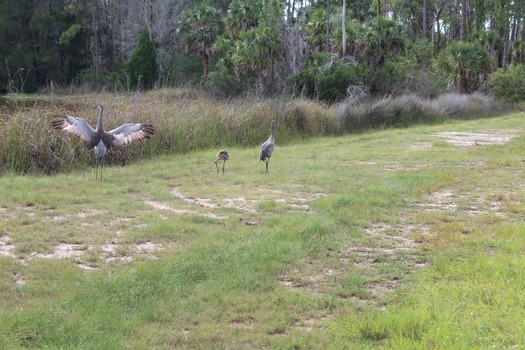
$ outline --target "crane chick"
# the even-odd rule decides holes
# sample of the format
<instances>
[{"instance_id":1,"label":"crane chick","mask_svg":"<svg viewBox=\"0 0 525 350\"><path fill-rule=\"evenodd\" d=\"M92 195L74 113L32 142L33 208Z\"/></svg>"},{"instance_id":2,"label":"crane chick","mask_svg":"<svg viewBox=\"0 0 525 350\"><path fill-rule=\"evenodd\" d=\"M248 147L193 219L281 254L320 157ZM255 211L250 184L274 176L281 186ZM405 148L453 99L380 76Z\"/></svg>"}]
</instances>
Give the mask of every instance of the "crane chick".
<instances>
[{"instance_id":1,"label":"crane chick","mask_svg":"<svg viewBox=\"0 0 525 350\"><path fill-rule=\"evenodd\" d=\"M217 160L216 158L215 163L217 170L218 175L219 173L219 169L217 163L221 160L223 160L223 163L222 172L224 176L224 169L226 160L230 159L229 158L229 154L226 150L222 149L216 154Z\"/></svg>"}]
</instances>

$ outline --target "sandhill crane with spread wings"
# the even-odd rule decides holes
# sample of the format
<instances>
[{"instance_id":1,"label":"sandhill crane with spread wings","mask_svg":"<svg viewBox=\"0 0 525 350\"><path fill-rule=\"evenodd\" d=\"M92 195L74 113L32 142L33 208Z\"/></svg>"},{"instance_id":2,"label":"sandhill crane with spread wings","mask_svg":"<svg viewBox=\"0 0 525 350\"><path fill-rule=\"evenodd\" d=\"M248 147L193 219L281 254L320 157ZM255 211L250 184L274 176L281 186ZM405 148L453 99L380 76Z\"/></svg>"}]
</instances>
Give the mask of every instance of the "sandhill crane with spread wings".
<instances>
[{"instance_id":1,"label":"sandhill crane with spread wings","mask_svg":"<svg viewBox=\"0 0 525 350\"><path fill-rule=\"evenodd\" d=\"M103 110L103 105L98 105L92 108L99 108L99 114L96 130L87 122L84 119L72 116L52 116L56 119L52 121L52 126L56 129L65 131L80 138L89 150L93 149L96 157L96 179L98 179L98 168L107 151L113 152L127 144L132 142L150 138L155 132L153 126L148 124L132 123L128 123L124 124L119 127L108 132L104 130L102 118Z\"/></svg>"},{"instance_id":2,"label":"sandhill crane with spread wings","mask_svg":"<svg viewBox=\"0 0 525 350\"><path fill-rule=\"evenodd\" d=\"M216 166L217 170L217 173L219 173L219 169L217 163L221 160L223 160L223 163L222 172L224 176L224 169L226 160L230 159L229 158L229 154L226 150L222 149L216 154L217 159L215 161Z\"/></svg>"},{"instance_id":3,"label":"sandhill crane with spread wings","mask_svg":"<svg viewBox=\"0 0 525 350\"><path fill-rule=\"evenodd\" d=\"M265 174L269 174L268 165L269 161L275 147L275 139L274 134L275 122L276 121L272 120L271 125L271 134L270 136L261 146L260 156L259 157L260 161L266 161L266 169Z\"/></svg>"}]
</instances>

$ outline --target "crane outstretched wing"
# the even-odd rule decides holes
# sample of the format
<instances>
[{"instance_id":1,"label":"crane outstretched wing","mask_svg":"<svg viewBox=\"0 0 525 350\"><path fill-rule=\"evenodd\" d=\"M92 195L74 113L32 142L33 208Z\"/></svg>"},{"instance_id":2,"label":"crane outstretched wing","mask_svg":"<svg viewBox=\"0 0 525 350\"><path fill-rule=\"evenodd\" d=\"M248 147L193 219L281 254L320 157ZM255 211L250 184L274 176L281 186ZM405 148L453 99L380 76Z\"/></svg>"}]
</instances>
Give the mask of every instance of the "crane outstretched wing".
<instances>
[{"instance_id":1,"label":"crane outstretched wing","mask_svg":"<svg viewBox=\"0 0 525 350\"><path fill-rule=\"evenodd\" d=\"M52 116L57 119L52 121L52 126L56 129L65 131L78 137L83 141L88 148L92 149L95 145L92 144L92 140L95 133L95 131L84 119L72 116Z\"/></svg>"},{"instance_id":2,"label":"crane outstretched wing","mask_svg":"<svg viewBox=\"0 0 525 350\"><path fill-rule=\"evenodd\" d=\"M112 151L116 150L125 145L131 142L146 139L151 137L155 132L153 126L148 124L144 124L136 123L138 124L128 123L129 124L124 124L119 127L108 132L108 133L112 135L113 137L110 142Z\"/></svg>"}]
</instances>

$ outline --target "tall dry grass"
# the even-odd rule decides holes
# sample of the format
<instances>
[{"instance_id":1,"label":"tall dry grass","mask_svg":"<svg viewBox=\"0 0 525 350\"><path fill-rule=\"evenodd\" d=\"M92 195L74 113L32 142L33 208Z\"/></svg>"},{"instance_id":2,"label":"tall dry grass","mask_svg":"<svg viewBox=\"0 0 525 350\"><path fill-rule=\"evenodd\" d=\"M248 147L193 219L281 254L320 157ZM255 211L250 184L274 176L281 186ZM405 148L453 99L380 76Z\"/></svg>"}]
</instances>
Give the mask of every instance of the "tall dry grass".
<instances>
[{"instance_id":1,"label":"tall dry grass","mask_svg":"<svg viewBox=\"0 0 525 350\"><path fill-rule=\"evenodd\" d=\"M337 118L344 126L347 131L360 131L374 128L391 127L403 127L416 124L439 122L449 118L458 118L462 119L484 117L496 114L504 109L503 105L489 96L480 94L464 95L448 93L433 99L423 98L414 94L365 100L355 103L351 99L340 104L337 114Z\"/></svg>"},{"instance_id":2,"label":"tall dry grass","mask_svg":"<svg viewBox=\"0 0 525 350\"><path fill-rule=\"evenodd\" d=\"M90 107L99 104L105 105L104 116L105 129L109 130L127 122L140 122L153 124L157 132L151 139L135 144L131 144L112 154L106 155L105 164L125 164L134 160L155 155L183 153L191 150L237 146L253 147L262 143L269 136L271 119L277 120L277 143L284 144L303 137L338 133L339 127L333 113L327 107L312 101L278 99L256 100L243 99L217 100L198 91L187 89L167 89L143 93L120 95L110 94L71 96L9 96L0 101L0 118L1 132L4 137L0 138L0 173L54 173L84 166L92 166L94 162L92 152L87 152L83 143L74 136L54 130L51 126L52 115L74 115L85 119L95 127L98 112Z\"/></svg>"},{"instance_id":3,"label":"tall dry grass","mask_svg":"<svg viewBox=\"0 0 525 350\"><path fill-rule=\"evenodd\" d=\"M428 100L412 95L354 102L350 100L332 106L309 100L280 98L266 99L243 98L218 100L199 90L187 89L164 89L145 93L123 94L102 94L70 96L45 95L27 96L11 95L0 99L0 173L54 173L80 167L94 166L93 156L76 137L54 130L51 126L51 115L68 114L83 118L95 126L97 114L91 107L97 104L105 105L105 129L109 130L127 122L139 122L153 124L156 130L154 137L149 140L127 146L115 153L106 156L105 164L124 164L154 155L183 153L191 150L237 146L254 147L262 143L269 135L271 119L277 121L276 138L278 144L286 144L302 138L323 135L331 135L366 130L371 128L405 126L417 123L435 122L450 117L475 117L494 113L497 103L488 97L480 95L445 95L433 100Z\"/></svg>"}]
</instances>

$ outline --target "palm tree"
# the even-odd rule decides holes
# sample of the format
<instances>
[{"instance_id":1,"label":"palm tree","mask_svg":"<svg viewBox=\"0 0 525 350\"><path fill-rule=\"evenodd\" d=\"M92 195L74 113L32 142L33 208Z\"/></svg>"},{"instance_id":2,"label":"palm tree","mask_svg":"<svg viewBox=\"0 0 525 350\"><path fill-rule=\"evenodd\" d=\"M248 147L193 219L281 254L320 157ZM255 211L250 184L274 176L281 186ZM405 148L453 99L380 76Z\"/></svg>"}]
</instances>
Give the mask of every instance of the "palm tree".
<instances>
[{"instance_id":1,"label":"palm tree","mask_svg":"<svg viewBox=\"0 0 525 350\"><path fill-rule=\"evenodd\" d=\"M221 12L215 8L205 3L202 3L192 10L186 12L182 15L182 19L177 30L177 34L179 35L181 40L186 46L188 50L192 50L198 53L202 59L205 80L207 79L209 71L209 58L211 53L211 49L216 39L224 30L224 23L222 17Z\"/></svg>"},{"instance_id":2,"label":"palm tree","mask_svg":"<svg viewBox=\"0 0 525 350\"><path fill-rule=\"evenodd\" d=\"M237 39L241 32L249 30L257 27L259 23L259 14L261 11L261 6L260 1L252 0L234 0L230 5L226 22L228 28L233 38Z\"/></svg>"},{"instance_id":3,"label":"palm tree","mask_svg":"<svg viewBox=\"0 0 525 350\"><path fill-rule=\"evenodd\" d=\"M236 42L235 52L232 57L232 60L239 72L255 72L257 75L258 87L264 88L266 79L272 70L275 60L281 57L284 44L279 33L267 27L258 27L258 28L243 32Z\"/></svg>"},{"instance_id":4,"label":"palm tree","mask_svg":"<svg viewBox=\"0 0 525 350\"><path fill-rule=\"evenodd\" d=\"M394 21L381 17L380 17L366 23L363 35L361 35L359 44L362 54L369 59L369 61L373 67L382 67L386 63L389 56L401 54L405 47L403 34L400 25Z\"/></svg>"},{"instance_id":5,"label":"palm tree","mask_svg":"<svg viewBox=\"0 0 525 350\"><path fill-rule=\"evenodd\" d=\"M490 72L491 64L490 54L478 43L473 43L453 42L440 54L439 61L442 66L450 75L453 80L459 82L459 89L460 93L467 93L479 83L480 74L486 73Z\"/></svg>"},{"instance_id":6,"label":"palm tree","mask_svg":"<svg viewBox=\"0 0 525 350\"><path fill-rule=\"evenodd\" d=\"M305 29L308 35L308 40L313 50L320 52L325 49L326 37L326 13L324 8L319 7L312 10L308 15L308 19L306 23Z\"/></svg>"}]
</instances>

